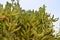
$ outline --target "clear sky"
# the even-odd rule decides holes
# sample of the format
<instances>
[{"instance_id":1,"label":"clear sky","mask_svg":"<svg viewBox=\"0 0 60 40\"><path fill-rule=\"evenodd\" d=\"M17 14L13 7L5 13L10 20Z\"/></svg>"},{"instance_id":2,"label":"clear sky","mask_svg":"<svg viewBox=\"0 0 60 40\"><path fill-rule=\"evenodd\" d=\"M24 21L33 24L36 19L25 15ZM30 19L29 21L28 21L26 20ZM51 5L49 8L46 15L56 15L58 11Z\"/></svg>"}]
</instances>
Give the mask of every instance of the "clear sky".
<instances>
[{"instance_id":1,"label":"clear sky","mask_svg":"<svg viewBox=\"0 0 60 40\"><path fill-rule=\"evenodd\" d=\"M44 3L47 7L46 8L46 11L50 13L55 15L55 17L59 17L60 19L60 0L20 0L20 5L23 9L27 10L31 9L29 10L34 10L32 9L36 10L40 9L38 8L41 7ZM57 31L58 31L60 20L59 18L59 22L58 20L55 24L55 28L53 28ZM6 4L6 1L12 2L10 1L12 0L0 0L0 3L4 5Z\"/></svg>"}]
</instances>

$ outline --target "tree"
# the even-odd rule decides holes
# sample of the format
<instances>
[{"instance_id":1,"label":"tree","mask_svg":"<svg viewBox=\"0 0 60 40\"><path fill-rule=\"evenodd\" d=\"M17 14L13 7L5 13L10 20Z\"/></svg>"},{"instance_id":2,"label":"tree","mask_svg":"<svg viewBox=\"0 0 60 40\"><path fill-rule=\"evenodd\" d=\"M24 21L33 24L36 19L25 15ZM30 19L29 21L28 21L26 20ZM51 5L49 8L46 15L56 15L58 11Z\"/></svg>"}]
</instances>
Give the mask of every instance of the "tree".
<instances>
[{"instance_id":1,"label":"tree","mask_svg":"<svg viewBox=\"0 0 60 40\"><path fill-rule=\"evenodd\" d=\"M12 1L12 3L12 4L8 2L7 1L6 5L4 9L3 6L0 6L1 11L0 14L1 18L0 19L0 30L1 28L0 32L1 30L0 34L1 34L0 38L2 38L4 40L55 40L55 38L53 34L54 33L53 26L54 28L53 23L54 21L55 23L58 19L59 18L54 18L54 14L53 16L49 16L51 15L46 12L44 11L46 11L45 6L44 4L42 8L41 6L38 11L34 11L33 9L33 11L29 10L28 11L22 10L19 4L19 0L15 0L17 1L17 5L16 3L14 3L13 4L14 0L10 0ZM12 7L12 11L11 9ZM13 7L13 5L14 5L14 6Z\"/></svg>"}]
</instances>

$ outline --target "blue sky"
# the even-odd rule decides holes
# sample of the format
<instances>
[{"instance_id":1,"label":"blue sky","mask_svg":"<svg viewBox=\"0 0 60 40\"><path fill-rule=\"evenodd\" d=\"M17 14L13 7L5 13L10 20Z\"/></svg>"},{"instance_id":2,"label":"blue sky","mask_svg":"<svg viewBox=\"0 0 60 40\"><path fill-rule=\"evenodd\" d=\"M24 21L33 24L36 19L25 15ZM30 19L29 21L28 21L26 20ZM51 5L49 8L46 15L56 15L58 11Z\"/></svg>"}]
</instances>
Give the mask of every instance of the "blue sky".
<instances>
[{"instance_id":1,"label":"blue sky","mask_svg":"<svg viewBox=\"0 0 60 40\"><path fill-rule=\"evenodd\" d=\"M52 14L53 15L54 13L55 17L59 17L60 19L60 7L59 3L60 5L60 0L20 0L20 7L21 5L22 9L29 10L34 10L32 9L36 10L40 9L38 8L40 7L44 4L47 6L46 9L47 12ZM59 18L59 22L58 20L55 24L55 28L53 28L57 31L58 31L60 20ZM6 1L12 2L10 1L12 0L0 0L0 3L4 5L6 4Z\"/></svg>"}]
</instances>

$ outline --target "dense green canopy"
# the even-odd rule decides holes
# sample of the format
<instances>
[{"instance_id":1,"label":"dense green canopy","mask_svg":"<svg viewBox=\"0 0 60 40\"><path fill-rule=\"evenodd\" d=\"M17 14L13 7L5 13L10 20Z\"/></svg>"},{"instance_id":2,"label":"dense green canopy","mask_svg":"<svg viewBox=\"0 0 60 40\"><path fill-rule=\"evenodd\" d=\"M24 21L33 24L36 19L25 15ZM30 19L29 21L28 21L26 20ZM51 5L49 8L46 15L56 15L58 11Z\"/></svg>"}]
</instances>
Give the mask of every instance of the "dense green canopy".
<instances>
[{"instance_id":1,"label":"dense green canopy","mask_svg":"<svg viewBox=\"0 0 60 40\"><path fill-rule=\"evenodd\" d=\"M0 4L0 40L59 40L60 38L59 37L55 37L53 34L54 32L53 27L55 26L52 24L58 20L58 18L54 18L54 14L53 16L50 16L50 14L46 12L44 11L46 11L45 6L44 4L42 8L41 6L38 11L34 11L33 9L33 11L29 10L28 11L22 10L22 9L19 4L18 0L17 1L17 3L13 3L15 1L13 0L12 1L12 3L7 2L6 3L5 8L2 7L4 6Z\"/></svg>"}]
</instances>

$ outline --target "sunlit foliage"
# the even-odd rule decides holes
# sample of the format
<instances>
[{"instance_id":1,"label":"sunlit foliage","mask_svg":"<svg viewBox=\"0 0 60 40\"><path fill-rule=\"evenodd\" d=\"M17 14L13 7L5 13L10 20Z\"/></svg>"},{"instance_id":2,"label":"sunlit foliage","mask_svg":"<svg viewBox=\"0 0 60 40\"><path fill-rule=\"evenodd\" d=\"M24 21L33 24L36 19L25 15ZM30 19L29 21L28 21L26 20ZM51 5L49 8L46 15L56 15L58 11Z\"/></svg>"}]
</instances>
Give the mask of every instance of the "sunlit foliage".
<instances>
[{"instance_id":1,"label":"sunlit foliage","mask_svg":"<svg viewBox=\"0 0 60 40\"><path fill-rule=\"evenodd\" d=\"M33 11L29 10L29 11L22 10L19 4L19 2L20 1L16 0L17 2L18 3L14 3L14 0L10 0L13 2L11 3L7 2L4 9L3 7L4 6L0 4L0 40L55 40L55 38L53 34L54 33L53 26L54 28L53 22L55 22L59 19L58 18L54 18L54 14L53 16L49 16L51 15L46 12L44 11L46 11L45 6L44 4L42 8L41 6L38 11L34 11L33 9Z\"/></svg>"}]
</instances>

